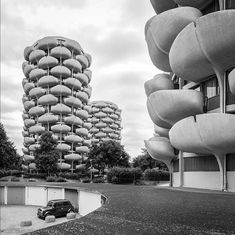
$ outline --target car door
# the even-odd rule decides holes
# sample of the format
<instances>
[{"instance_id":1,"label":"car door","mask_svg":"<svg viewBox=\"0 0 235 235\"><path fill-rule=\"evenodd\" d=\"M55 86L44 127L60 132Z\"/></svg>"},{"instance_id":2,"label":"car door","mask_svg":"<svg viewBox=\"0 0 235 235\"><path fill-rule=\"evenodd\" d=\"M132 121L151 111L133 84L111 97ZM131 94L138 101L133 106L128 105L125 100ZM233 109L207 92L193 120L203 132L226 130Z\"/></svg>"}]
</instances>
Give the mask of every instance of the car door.
<instances>
[{"instance_id":1,"label":"car door","mask_svg":"<svg viewBox=\"0 0 235 235\"><path fill-rule=\"evenodd\" d=\"M55 210L56 216L60 216L63 215L63 203L62 202L59 202L55 203Z\"/></svg>"}]
</instances>

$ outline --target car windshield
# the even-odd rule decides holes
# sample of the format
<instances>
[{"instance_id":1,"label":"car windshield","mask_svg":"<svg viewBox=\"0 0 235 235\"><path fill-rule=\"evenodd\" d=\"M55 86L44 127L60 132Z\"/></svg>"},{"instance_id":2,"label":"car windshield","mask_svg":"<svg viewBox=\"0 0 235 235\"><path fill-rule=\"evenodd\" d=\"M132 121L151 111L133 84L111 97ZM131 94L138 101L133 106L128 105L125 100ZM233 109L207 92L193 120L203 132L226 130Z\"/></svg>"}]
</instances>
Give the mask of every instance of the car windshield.
<instances>
[{"instance_id":1,"label":"car windshield","mask_svg":"<svg viewBox=\"0 0 235 235\"><path fill-rule=\"evenodd\" d=\"M49 201L47 205L48 207L52 207L53 206L53 202Z\"/></svg>"}]
</instances>

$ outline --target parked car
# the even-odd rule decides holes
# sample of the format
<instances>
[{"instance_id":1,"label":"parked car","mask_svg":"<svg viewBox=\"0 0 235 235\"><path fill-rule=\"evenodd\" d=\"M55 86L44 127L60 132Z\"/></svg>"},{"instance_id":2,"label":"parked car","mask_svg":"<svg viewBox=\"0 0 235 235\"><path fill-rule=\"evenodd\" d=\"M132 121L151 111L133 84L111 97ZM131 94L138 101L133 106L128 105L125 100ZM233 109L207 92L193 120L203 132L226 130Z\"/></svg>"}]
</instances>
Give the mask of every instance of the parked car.
<instances>
[{"instance_id":1,"label":"parked car","mask_svg":"<svg viewBox=\"0 0 235 235\"><path fill-rule=\"evenodd\" d=\"M44 219L48 216L50 215L54 215L56 217L65 216L70 212L75 212L75 209L69 200L65 199L57 199L55 200L51 200L48 202L46 207L42 207L38 209L37 214L38 218L40 218Z\"/></svg>"}]
</instances>

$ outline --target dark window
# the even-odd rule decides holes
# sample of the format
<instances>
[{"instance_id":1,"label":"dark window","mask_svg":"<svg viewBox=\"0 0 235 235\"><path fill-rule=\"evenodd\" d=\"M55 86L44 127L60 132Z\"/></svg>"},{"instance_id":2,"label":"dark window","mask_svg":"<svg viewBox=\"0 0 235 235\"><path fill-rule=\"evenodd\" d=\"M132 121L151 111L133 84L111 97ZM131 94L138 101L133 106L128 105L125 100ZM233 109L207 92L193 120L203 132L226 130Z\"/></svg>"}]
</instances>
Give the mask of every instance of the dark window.
<instances>
[{"instance_id":1,"label":"dark window","mask_svg":"<svg viewBox=\"0 0 235 235\"><path fill-rule=\"evenodd\" d=\"M175 160L173 162L173 172L179 172L179 159Z\"/></svg>"},{"instance_id":2,"label":"dark window","mask_svg":"<svg viewBox=\"0 0 235 235\"><path fill-rule=\"evenodd\" d=\"M227 171L235 171L235 153L231 154L228 154L227 156L227 160L226 158L227 162L226 160L227 166Z\"/></svg>"}]
</instances>

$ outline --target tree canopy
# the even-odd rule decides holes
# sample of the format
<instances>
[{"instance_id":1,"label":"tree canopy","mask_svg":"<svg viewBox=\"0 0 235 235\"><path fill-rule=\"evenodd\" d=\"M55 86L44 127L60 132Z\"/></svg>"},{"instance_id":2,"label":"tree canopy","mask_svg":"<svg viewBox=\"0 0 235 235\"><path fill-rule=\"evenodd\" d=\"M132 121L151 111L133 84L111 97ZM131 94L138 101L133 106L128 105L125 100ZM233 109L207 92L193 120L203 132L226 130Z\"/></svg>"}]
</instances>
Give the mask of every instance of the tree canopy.
<instances>
[{"instance_id":1,"label":"tree canopy","mask_svg":"<svg viewBox=\"0 0 235 235\"><path fill-rule=\"evenodd\" d=\"M88 159L91 160L94 167L99 170L103 170L106 167L110 168L116 166L124 167L128 167L129 165L129 160L130 156L125 152L124 147L117 142L113 141L106 141L104 142L103 142L99 145L93 145L88 155Z\"/></svg>"},{"instance_id":2,"label":"tree canopy","mask_svg":"<svg viewBox=\"0 0 235 235\"><path fill-rule=\"evenodd\" d=\"M39 141L40 147L35 152L35 163L38 170L43 173L47 173L47 175L51 175L49 174L54 173L57 171L57 165L59 157L59 152L54 148L57 146L57 142L52 138L52 136L51 132L45 131L41 136Z\"/></svg>"},{"instance_id":3,"label":"tree canopy","mask_svg":"<svg viewBox=\"0 0 235 235\"><path fill-rule=\"evenodd\" d=\"M5 129L2 123L0 123L0 168L9 170L10 169L19 169L20 159L19 153L18 155L17 152L13 142L10 141L6 134Z\"/></svg>"},{"instance_id":4,"label":"tree canopy","mask_svg":"<svg viewBox=\"0 0 235 235\"><path fill-rule=\"evenodd\" d=\"M138 167L142 169L142 171L145 171L147 169L158 168L160 170L168 170L167 166L162 162L154 159L148 154L147 150L143 148L142 151L143 153L135 158L133 160L133 167Z\"/></svg>"}]
</instances>

